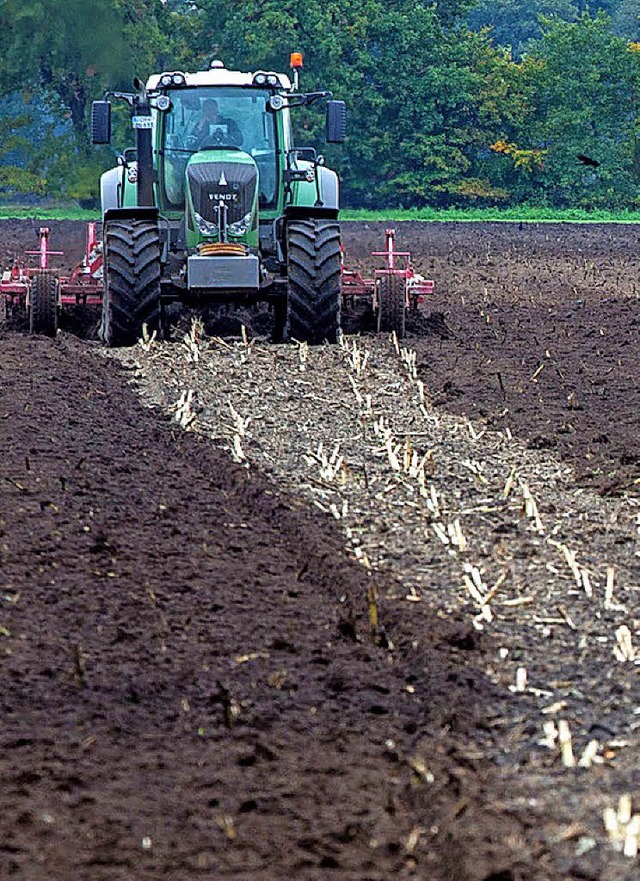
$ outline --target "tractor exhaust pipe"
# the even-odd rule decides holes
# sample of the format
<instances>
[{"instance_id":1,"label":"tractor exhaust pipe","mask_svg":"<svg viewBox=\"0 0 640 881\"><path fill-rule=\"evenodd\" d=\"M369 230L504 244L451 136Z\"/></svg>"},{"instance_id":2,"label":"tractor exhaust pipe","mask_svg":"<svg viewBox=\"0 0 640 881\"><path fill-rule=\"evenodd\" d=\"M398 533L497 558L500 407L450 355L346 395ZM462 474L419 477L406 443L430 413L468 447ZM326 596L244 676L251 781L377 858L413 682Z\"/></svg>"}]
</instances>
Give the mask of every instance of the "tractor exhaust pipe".
<instances>
[{"instance_id":1,"label":"tractor exhaust pipe","mask_svg":"<svg viewBox=\"0 0 640 881\"><path fill-rule=\"evenodd\" d=\"M153 185L154 181L152 147L152 125L151 108L146 91L143 87L141 94L136 96L133 103L132 116L133 127L136 131L137 175L137 202L140 207L154 207L154 198Z\"/></svg>"}]
</instances>

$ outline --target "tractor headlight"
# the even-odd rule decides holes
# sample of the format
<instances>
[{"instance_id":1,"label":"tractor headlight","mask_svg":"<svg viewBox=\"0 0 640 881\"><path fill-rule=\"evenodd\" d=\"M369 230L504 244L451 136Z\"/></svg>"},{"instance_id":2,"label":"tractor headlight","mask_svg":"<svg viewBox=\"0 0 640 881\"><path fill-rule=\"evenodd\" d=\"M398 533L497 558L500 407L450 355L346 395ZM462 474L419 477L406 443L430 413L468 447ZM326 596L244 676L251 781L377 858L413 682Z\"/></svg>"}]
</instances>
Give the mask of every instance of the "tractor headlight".
<instances>
[{"instance_id":1,"label":"tractor headlight","mask_svg":"<svg viewBox=\"0 0 640 881\"><path fill-rule=\"evenodd\" d=\"M270 110L274 111L278 111L282 109L285 105L284 96L277 94L270 97L267 103Z\"/></svg>"},{"instance_id":2,"label":"tractor headlight","mask_svg":"<svg viewBox=\"0 0 640 881\"><path fill-rule=\"evenodd\" d=\"M252 215L251 212L245 215L242 219L233 223L228 226L228 231L231 236L241 236L246 234L249 230L251 226Z\"/></svg>"},{"instance_id":3,"label":"tractor headlight","mask_svg":"<svg viewBox=\"0 0 640 881\"><path fill-rule=\"evenodd\" d=\"M253 81L253 85L260 86L282 87L278 74L271 72L259 71L254 74Z\"/></svg>"},{"instance_id":4,"label":"tractor headlight","mask_svg":"<svg viewBox=\"0 0 640 881\"><path fill-rule=\"evenodd\" d=\"M179 87L186 86L186 76L180 71L172 73L168 72L161 74L159 81L159 85L164 88L172 87Z\"/></svg>"},{"instance_id":5,"label":"tractor headlight","mask_svg":"<svg viewBox=\"0 0 640 881\"><path fill-rule=\"evenodd\" d=\"M219 231L217 225L203 218L198 212L194 212L197 225L200 233L205 236L217 236Z\"/></svg>"}]
</instances>

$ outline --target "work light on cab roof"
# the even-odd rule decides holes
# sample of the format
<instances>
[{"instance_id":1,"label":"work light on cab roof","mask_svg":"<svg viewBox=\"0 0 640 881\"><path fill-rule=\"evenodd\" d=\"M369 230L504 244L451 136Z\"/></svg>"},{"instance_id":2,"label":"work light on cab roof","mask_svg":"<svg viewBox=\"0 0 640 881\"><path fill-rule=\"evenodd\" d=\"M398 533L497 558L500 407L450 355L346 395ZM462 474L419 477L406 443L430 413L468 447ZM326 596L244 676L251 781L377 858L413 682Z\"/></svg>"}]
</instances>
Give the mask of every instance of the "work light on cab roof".
<instances>
[{"instance_id":1,"label":"work light on cab roof","mask_svg":"<svg viewBox=\"0 0 640 881\"><path fill-rule=\"evenodd\" d=\"M171 73L163 73L159 79L159 85L164 88L178 88L186 86L186 78L184 73L180 72L175 72Z\"/></svg>"}]
</instances>

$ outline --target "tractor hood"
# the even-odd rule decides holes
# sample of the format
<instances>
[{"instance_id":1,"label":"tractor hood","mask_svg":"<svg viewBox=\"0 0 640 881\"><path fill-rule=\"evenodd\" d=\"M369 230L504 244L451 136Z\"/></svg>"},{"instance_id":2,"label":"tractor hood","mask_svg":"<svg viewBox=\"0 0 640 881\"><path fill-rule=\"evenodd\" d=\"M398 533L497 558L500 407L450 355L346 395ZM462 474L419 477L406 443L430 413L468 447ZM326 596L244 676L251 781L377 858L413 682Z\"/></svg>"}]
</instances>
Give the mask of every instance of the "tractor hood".
<instances>
[{"instance_id":1,"label":"tractor hood","mask_svg":"<svg viewBox=\"0 0 640 881\"><path fill-rule=\"evenodd\" d=\"M206 148L191 156L186 166L187 222L187 243L190 248L205 240L220 241L221 227L226 230L229 240L242 241L249 245L257 245L258 216L257 212L258 194L258 171L255 161L246 152L228 148L212 149Z\"/></svg>"}]
</instances>

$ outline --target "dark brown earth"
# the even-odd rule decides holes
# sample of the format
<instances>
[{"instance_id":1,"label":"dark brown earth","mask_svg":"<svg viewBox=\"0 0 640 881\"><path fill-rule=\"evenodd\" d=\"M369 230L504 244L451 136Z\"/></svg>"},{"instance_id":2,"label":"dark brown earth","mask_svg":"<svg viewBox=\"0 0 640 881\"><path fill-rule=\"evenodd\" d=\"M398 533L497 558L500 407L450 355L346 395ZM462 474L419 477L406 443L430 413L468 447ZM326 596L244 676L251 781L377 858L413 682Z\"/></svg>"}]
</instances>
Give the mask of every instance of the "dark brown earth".
<instances>
[{"instance_id":1,"label":"dark brown earth","mask_svg":"<svg viewBox=\"0 0 640 881\"><path fill-rule=\"evenodd\" d=\"M491 428L508 428L533 448L553 451L573 465L581 482L605 494L640 491L640 384L637 380L637 350L640 333L640 231L635 225L605 224L405 223L396 223L398 248L411 251L418 271L436 281L435 294L408 326L412 346L419 352L419 370L436 403L457 414L483 419ZM385 223L346 223L343 227L347 261L370 273L376 261L369 255L383 246ZM37 244L38 221L0 221L0 266L6 266L14 256ZM68 269L81 259L84 249L85 225L73 221L51 222L51 246L65 251L58 264ZM372 321L361 312L345 321L348 331L372 329ZM68 316L72 331L92 329L91 320L81 328Z\"/></svg>"},{"instance_id":2,"label":"dark brown earth","mask_svg":"<svg viewBox=\"0 0 640 881\"><path fill-rule=\"evenodd\" d=\"M321 518L279 496L270 485L231 464L225 453L145 412L114 366L83 352L80 343L8 335L1 339L0 441L1 679L1 753L0 877L32 879L283 878L355 878L514 879L554 877L532 868L531 842L520 841L518 821L501 815L491 774L467 756L477 736L476 700L491 705L492 689L464 660L477 641L469 632L427 616L421 623L421 656L410 650L417 619L385 620L386 636L375 646L365 616L368 583L362 569L345 560L339 540ZM397 649L391 656L383 646L391 637Z\"/></svg>"},{"instance_id":3,"label":"dark brown earth","mask_svg":"<svg viewBox=\"0 0 640 881\"><path fill-rule=\"evenodd\" d=\"M451 412L482 419L492 428L509 429L533 448L553 451L574 466L582 483L607 494L640 490L640 384L638 380L638 344L640 337L640 229L633 225L507 224L431 224L397 223L399 248L411 250L417 270L436 281L435 294L426 306L425 313L409 324L410 344L418 350L420 372L436 403ZM346 225L345 250L362 266L371 266L370 251L381 249L385 224Z\"/></svg>"},{"instance_id":4,"label":"dark brown earth","mask_svg":"<svg viewBox=\"0 0 640 881\"><path fill-rule=\"evenodd\" d=\"M535 818L509 808L498 770L481 760L495 719L510 713L510 701L481 674L483 641L466 623L440 620L422 604L408 612L381 608L382 630L372 636L367 617L368 578L361 568L344 558L341 540L325 520L260 477L231 464L227 454L142 408L121 370L91 355L91 346L64 335L53 341L6 333L0 337L0 713L0 878L41 879L326 879L455 879L461 881L606 880L606 870L557 869ZM637 492L640 404L635 371L638 325L634 227L507 227L488 224L474 227L401 225L398 243L414 251L418 269L436 279L437 295L411 327L426 384L441 406L510 430L537 448L548 446L577 468L580 478L605 492ZM364 267L364 253L379 249L382 226L346 226L347 251ZM85 233L81 225L64 229L51 242L81 256ZM25 226L0 222L0 251L5 265ZM411 644L420 635L419 657Z\"/></svg>"}]
</instances>

